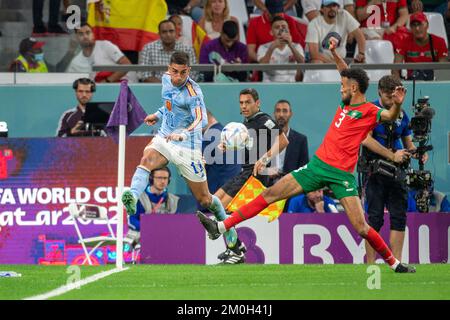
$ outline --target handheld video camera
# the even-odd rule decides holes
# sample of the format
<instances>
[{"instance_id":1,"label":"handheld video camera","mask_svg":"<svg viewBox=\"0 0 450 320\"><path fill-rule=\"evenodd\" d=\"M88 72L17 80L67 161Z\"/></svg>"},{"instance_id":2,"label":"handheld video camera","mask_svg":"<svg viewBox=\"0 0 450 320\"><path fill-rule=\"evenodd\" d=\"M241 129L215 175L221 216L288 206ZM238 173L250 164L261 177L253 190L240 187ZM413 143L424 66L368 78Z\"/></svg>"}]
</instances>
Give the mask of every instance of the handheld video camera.
<instances>
[{"instance_id":1,"label":"handheld video camera","mask_svg":"<svg viewBox=\"0 0 450 320\"><path fill-rule=\"evenodd\" d=\"M417 141L419 142L428 140L428 136L431 131L431 121L436 111L430 106L429 102L429 98L427 96L423 98L419 98L417 103L413 106L414 112L414 117L412 117L410 123L410 127L413 132L413 141Z\"/></svg>"},{"instance_id":2,"label":"handheld video camera","mask_svg":"<svg viewBox=\"0 0 450 320\"><path fill-rule=\"evenodd\" d=\"M412 153L417 155L419 162L419 170L409 169L406 181L408 186L412 189L417 190L415 197L417 209L421 212L429 212L429 205L434 183L431 172L428 170L424 170L424 166L423 157L426 152L432 150L433 146L427 144L429 140L429 136L431 132L432 121L435 111L429 104L429 97L426 96L418 99L417 103L413 104L414 115L411 119L410 123L410 127L413 133L413 141L419 142L419 146Z\"/></svg>"}]
</instances>

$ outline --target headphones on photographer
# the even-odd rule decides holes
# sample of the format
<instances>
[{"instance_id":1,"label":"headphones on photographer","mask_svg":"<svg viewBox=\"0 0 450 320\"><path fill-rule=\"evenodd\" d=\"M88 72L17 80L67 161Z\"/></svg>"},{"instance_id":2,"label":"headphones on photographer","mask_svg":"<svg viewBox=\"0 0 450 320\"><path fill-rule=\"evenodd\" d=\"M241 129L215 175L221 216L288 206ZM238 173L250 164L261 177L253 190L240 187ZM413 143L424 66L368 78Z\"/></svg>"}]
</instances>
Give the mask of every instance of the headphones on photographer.
<instances>
[{"instance_id":1,"label":"headphones on photographer","mask_svg":"<svg viewBox=\"0 0 450 320\"><path fill-rule=\"evenodd\" d=\"M91 91L93 94L96 90L96 86L95 82L88 78L79 78L73 82L72 88L76 91L80 83L83 84L90 84L91 86Z\"/></svg>"},{"instance_id":2,"label":"headphones on photographer","mask_svg":"<svg viewBox=\"0 0 450 320\"><path fill-rule=\"evenodd\" d=\"M163 168L152 170L149 176L149 184L152 185L153 185L154 180L154 176L153 176L155 171L160 171L160 170L168 172L169 175L168 180L168 184L170 184L171 178L171 172L169 168L167 167L163 167Z\"/></svg>"}]
</instances>

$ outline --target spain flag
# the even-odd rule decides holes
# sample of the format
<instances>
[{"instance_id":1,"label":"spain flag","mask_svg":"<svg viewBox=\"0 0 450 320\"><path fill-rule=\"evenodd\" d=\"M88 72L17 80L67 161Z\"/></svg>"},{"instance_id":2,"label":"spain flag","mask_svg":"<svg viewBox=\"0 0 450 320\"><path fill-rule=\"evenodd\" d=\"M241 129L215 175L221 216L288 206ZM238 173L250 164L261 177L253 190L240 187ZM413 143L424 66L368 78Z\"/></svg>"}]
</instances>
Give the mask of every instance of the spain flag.
<instances>
[{"instance_id":1,"label":"spain flag","mask_svg":"<svg viewBox=\"0 0 450 320\"><path fill-rule=\"evenodd\" d=\"M194 22L192 25L192 30L193 48L195 52L197 60L199 62L200 52L202 45L210 40L206 33L198 24Z\"/></svg>"},{"instance_id":2,"label":"spain flag","mask_svg":"<svg viewBox=\"0 0 450 320\"><path fill-rule=\"evenodd\" d=\"M158 26L159 22L165 19L167 12L167 3L163 0L108 0L96 1L91 0L88 4L88 22L93 28L96 39L109 40L115 44L122 50L141 51L144 45L152 41L159 39L158 30Z\"/></svg>"},{"instance_id":3,"label":"spain flag","mask_svg":"<svg viewBox=\"0 0 450 320\"><path fill-rule=\"evenodd\" d=\"M251 176L235 196L229 204L226 209L229 212L233 212L242 206L248 203L259 195L266 188L258 179L253 176ZM275 203L273 203L261 212L258 214L268 218L268 222L271 222L279 217L283 211L286 202L286 198Z\"/></svg>"}]
</instances>

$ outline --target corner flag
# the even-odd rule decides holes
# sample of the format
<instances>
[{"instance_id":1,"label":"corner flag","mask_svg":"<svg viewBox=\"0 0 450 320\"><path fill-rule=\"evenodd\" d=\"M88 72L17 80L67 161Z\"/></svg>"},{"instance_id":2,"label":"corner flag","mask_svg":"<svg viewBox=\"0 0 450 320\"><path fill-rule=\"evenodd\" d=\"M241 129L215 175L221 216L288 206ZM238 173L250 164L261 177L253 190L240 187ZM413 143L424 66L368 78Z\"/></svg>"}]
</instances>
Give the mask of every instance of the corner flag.
<instances>
[{"instance_id":1,"label":"corner flag","mask_svg":"<svg viewBox=\"0 0 450 320\"><path fill-rule=\"evenodd\" d=\"M120 92L112 111L105 130L110 137L111 135L117 144L119 140L119 125L125 125L127 135L129 135L142 124L147 114L143 109L139 102L129 87L126 80L122 80L121 83Z\"/></svg>"},{"instance_id":2,"label":"corner flag","mask_svg":"<svg viewBox=\"0 0 450 320\"><path fill-rule=\"evenodd\" d=\"M252 175L246 182L228 205L226 209L227 211L232 212L236 211L237 209L246 204L257 197L266 187L256 178ZM283 199L271 204L265 209L258 214L264 216L268 218L268 222L271 222L279 217L283 211L287 199Z\"/></svg>"},{"instance_id":3,"label":"corner flag","mask_svg":"<svg viewBox=\"0 0 450 320\"><path fill-rule=\"evenodd\" d=\"M110 116L106 128L107 134L113 138L118 144L118 162L117 205L118 218L116 235L117 239L116 250L116 267L119 269L123 269L123 224L124 226L123 204L119 199L123 192L124 186L125 152L126 135L128 135L141 125L146 116L146 113L141 106L129 87L125 79L121 83L120 92Z\"/></svg>"}]
</instances>

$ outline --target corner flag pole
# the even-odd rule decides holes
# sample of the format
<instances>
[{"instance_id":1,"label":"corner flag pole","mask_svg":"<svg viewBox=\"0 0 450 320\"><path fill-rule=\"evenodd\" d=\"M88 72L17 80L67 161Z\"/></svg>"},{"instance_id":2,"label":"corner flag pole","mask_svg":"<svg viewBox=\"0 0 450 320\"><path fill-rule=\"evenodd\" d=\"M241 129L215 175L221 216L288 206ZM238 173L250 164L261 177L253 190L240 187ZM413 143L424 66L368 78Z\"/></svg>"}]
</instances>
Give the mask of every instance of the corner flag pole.
<instances>
[{"instance_id":1,"label":"corner flag pole","mask_svg":"<svg viewBox=\"0 0 450 320\"><path fill-rule=\"evenodd\" d=\"M121 270L124 267L123 250L123 236L124 224L123 205L121 198L124 188L125 160L125 148L126 136L130 134L143 123L147 115L129 87L126 79L121 81L120 92L106 126L106 133L111 136L118 145L118 169L117 192L116 198L117 202L117 215L116 244L116 267Z\"/></svg>"},{"instance_id":2,"label":"corner flag pole","mask_svg":"<svg viewBox=\"0 0 450 320\"><path fill-rule=\"evenodd\" d=\"M117 184L118 188L117 201L117 208L118 212L117 217L118 218L117 225L116 235L117 239L116 250L116 266L119 270L123 268L123 210L123 204L119 197L123 194L124 184L125 162L125 154L126 132L126 126L122 124L119 127L119 136L118 159L118 180Z\"/></svg>"}]
</instances>

